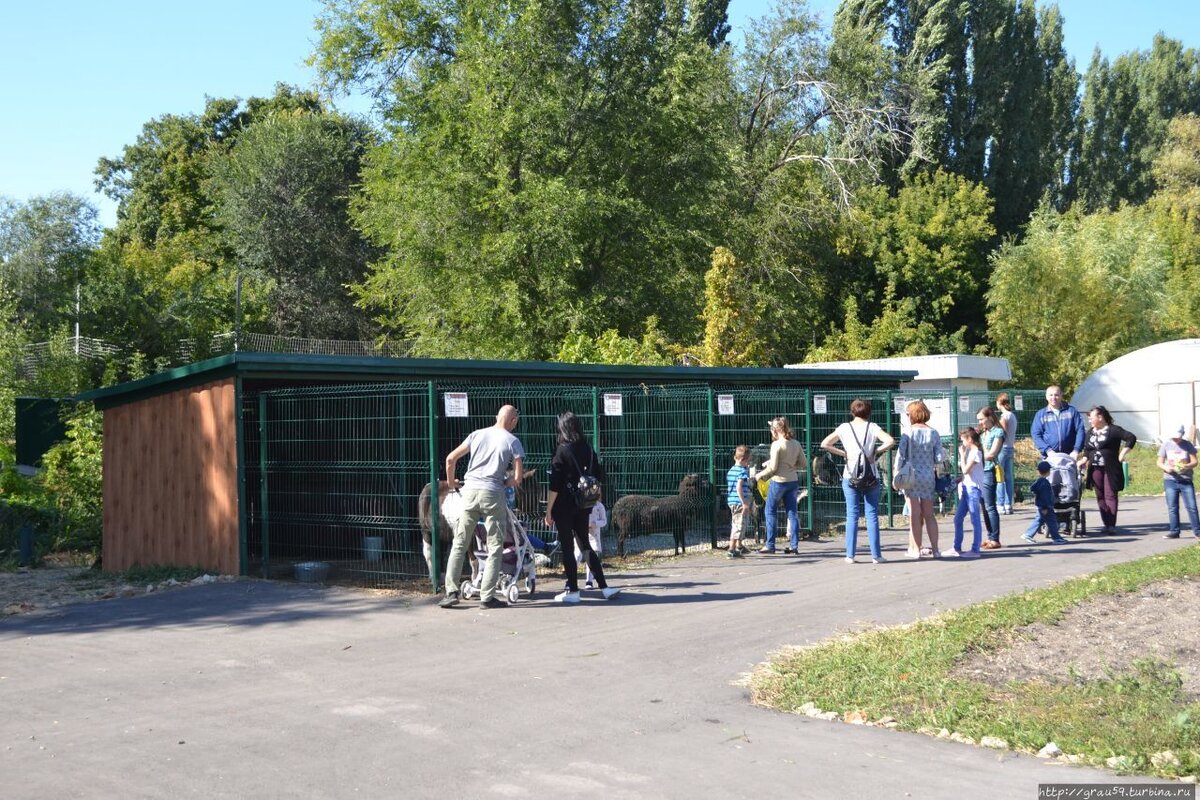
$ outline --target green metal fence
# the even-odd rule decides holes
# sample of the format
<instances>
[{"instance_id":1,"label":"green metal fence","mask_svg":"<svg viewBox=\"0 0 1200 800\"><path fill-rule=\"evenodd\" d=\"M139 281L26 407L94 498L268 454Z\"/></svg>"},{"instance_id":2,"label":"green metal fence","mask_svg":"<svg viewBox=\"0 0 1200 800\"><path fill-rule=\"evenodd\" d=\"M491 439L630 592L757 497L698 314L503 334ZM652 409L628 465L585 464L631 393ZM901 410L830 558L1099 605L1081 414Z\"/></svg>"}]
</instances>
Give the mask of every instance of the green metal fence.
<instances>
[{"instance_id":1,"label":"green metal fence","mask_svg":"<svg viewBox=\"0 0 1200 800\"><path fill-rule=\"evenodd\" d=\"M518 513L533 534L554 545L558 535L543 524L548 468L555 448L557 413L568 409L580 416L607 469L604 501L610 510L618 499L631 494L665 497L678 493L686 475L699 475L704 503L686 523L683 550L712 547L728 538L725 477L736 444L748 444L764 457L769 446L768 420L787 415L811 463L823 438L847 418L853 398L871 401L874 421L899 438L905 403L920 396L935 411L932 423L947 435L947 450L953 454L957 431L973 422L978 409L993 402L997 392L907 392L754 387L695 384L601 386L422 381L403 383L275 390L244 394L242 407L247 511L242 558L248 572L273 577L291 576L304 562L319 562L338 581L381 587L416 581L433 586L424 557L417 505L422 488L442 473L445 455L475 429L492 424L498 407L511 402L522 414L517 433L526 449L527 484L519 494ZM801 476L800 522L803 536L821 532L845 518L841 485L818 486L807 469ZM1042 390L1009 391L1020 411L1016 477L1019 497L1034 477L1036 457L1026 439L1034 413L1044 404ZM621 543L625 554L649 551L675 552L677 543L670 531L643 531ZM894 525L904 502L886 483L880 509ZM764 524L761 507L750 524L750 538L761 537ZM619 549L612 525L603 535L606 555ZM434 562L445 563L445 545L433 537ZM883 470L890 477L892 460L886 458ZM778 531L787 531L781 511Z\"/></svg>"}]
</instances>

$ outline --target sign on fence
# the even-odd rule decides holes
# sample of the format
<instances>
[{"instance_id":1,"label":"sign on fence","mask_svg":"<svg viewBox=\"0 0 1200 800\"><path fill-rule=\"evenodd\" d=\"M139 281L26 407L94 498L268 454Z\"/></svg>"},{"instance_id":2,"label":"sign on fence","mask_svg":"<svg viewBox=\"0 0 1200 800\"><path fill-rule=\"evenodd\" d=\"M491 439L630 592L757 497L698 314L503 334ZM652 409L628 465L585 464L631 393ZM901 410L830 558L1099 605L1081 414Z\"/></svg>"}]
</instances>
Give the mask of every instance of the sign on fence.
<instances>
[{"instance_id":1,"label":"sign on fence","mask_svg":"<svg viewBox=\"0 0 1200 800\"><path fill-rule=\"evenodd\" d=\"M734 395L730 394L717 395L717 405L718 415L735 415Z\"/></svg>"},{"instance_id":2,"label":"sign on fence","mask_svg":"<svg viewBox=\"0 0 1200 800\"><path fill-rule=\"evenodd\" d=\"M623 412L622 395L615 393L605 393L603 397L604 414L607 416L622 416Z\"/></svg>"},{"instance_id":3,"label":"sign on fence","mask_svg":"<svg viewBox=\"0 0 1200 800\"><path fill-rule=\"evenodd\" d=\"M463 392L446 392L444 395L445 417L468 417L469 413L468 394Z\"/></svg>"},{"instance_id":4,"label":"sign on fence","mask_svg":"<svg viewBox=\"0 0 1200 800\"><path fill-rule=\"evenodd\" d=\"M827 414L827 397L824 395L813 395L813 412L816 414Z\"/></svg>"}]
</instances>

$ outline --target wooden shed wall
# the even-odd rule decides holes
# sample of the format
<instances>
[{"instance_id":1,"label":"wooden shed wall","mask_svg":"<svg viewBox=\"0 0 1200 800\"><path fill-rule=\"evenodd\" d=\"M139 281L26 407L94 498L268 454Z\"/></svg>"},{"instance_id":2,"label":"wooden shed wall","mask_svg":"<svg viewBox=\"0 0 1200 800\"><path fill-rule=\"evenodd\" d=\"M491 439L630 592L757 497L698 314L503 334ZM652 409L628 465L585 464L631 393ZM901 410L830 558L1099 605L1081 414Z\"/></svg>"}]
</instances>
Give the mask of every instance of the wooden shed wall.
<instances>
[{"instance_id":1,"label":"wooden shed wall","mask_svg":"<svg viewBox=\"0 0 1200 800\"><path fill-rule=\"evenodd\" d=\"M104 501L103 563L106 570L124 570L135 564L154 565L199 566L226 574L240 573L237 487L236 412L234 379L226 379L110 408L104 411L103 493Z\"/></svg>"}]
</instances>

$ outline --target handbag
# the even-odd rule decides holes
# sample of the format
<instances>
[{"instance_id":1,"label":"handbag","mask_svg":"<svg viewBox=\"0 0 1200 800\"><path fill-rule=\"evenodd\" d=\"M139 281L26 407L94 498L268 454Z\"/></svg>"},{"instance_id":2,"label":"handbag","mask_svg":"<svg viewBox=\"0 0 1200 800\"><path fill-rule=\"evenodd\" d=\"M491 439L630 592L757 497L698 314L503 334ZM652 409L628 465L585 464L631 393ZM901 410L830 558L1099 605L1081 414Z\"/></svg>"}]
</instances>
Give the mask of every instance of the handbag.
<instances>
[{"instance_id":1,"label":"handbag","mask_svg":"<svg viewBox=\"0 0 1200 800\"><path fill-rule=\"evenodd\" d=\"M915 487L917 480L915 469L911 461L908 457L908 451L911 440L907 436L903 438L905 460L901 467L894 472L892 483L892 488L897 491L904 492L910 491Z\"/></svg>"},{"instance_id":2,"label":"handbag","mask_svg":"<svg viewBox=\"0 0 1200 800\"><path fill-rule=\"evenodd\" d=\"M1003 483L1005 479L1005 473L1002 465L996 464L994 471L996 483L999 484Z\"/></svg>"}]
</instances>

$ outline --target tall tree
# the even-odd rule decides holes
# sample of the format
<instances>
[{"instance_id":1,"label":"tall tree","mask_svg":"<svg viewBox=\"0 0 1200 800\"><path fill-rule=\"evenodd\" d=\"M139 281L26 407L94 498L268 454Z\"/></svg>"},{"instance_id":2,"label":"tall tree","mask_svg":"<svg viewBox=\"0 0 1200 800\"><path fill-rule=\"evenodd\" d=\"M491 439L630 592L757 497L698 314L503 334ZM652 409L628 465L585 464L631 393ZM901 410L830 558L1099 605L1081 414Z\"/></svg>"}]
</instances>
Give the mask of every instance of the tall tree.
<instances>
[{"instance_id":1,"label":"tall tree","mask_svg":"<svg viewBox=\"0 0 1200 800\"><path fill-rule=\"evenodd\" d=\"M924 158L986 186L995 201L994 221L1000 234L1011 233L1024 223L1046 193L1056 198L1061 192L1061 177L1072 137L1078 79L1061 40L1063 21L1056 6L1038 9L1034 0L847 0L838 11L840 25L835 25L835 51L846 47L847 33L873 29L893 52L894 69L900 81L913 89L914 142L921 146L904 170L920 169Z\"/></svg>"},{"instance_id":2,"label":"tall tree","mask_svg":"<svg viewBox=\"0 0 1200 800\"><path fill-rule=\"evenodd\" d=\"M392 138L370 154L356 220L386 252L358 293L392 336L412 339L420 353L544 358L553 354L567 332L638 334L650 314L659 313L664 334L679 340L696 338L708 238L719 225L718 204L726 169L723 146L726 60L696 13L721 4L613 0L567 3L417 0L404 4L334 0L318 23L321 37L314 59L331 86L362 85L378 98Z\"/></svg>"},{"instance_id":3,"label":"tall tree","mask_svg":"<svg viewBox=\"0 0 1200 800\"><path fill-rule=\"evenodd\" d=\"M1148 51L1135 51L1120 55L1111 63L1096 50L1084 81L1083 98L1077 125L1077 143L1070 165L1069 198L1081 204L1084 210L1115 209L1123 202L1141 204L1156 190L1152 165L1167 137L1170 121L1178 115L1200 113L1200 51L1184 48L1180 42L1158 34Z\"/></svg>"},{"instance_id":4,"label":"tall tree","mask_svg":"<svg viewBox=\"0 0 1200 800\"><path fill-rule=\"evenodd\" d=\"M241 133L228 155L213 162L213 185L218 211L216 216L241 268L254 271L269 283L266 289L268 329L280 334L320 338L355 339L370 337L368 319L354 305L348 286L362 279L375 250L351 224L348 201L358 181L363 158L373 136L364 124L333 114L278 112L258 121Z\"/></svg>"},{"instance_id":5,"label":"tall tree","mask_svg":"<svg viewBox=\"0 0 1200 800\"><path fill-rule=\"evenodd\" d=\"M68 193L56 193L32 198L23 204L0 198L0 294L12 299L14 319L4 319L4 324L20 326L32 340L46 340L55 331L75 319L76 288L82 281L99 241L101 230L96 209L84 199Z\"/></svg>"}]
</instances>

